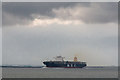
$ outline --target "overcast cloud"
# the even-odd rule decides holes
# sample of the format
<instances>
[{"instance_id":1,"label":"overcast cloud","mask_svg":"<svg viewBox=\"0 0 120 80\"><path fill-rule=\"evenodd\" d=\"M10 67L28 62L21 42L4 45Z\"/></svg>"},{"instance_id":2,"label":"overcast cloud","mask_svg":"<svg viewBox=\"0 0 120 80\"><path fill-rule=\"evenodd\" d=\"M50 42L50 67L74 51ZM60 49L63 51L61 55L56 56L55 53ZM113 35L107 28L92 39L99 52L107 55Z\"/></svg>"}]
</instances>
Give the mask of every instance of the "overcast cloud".
<instances>
[{"instance_id":1,"label":"overcast cloud","mask_svg":"<svg viewBox=\"0 0 120 80\"><path fill-rule=\"evenodd\" d=\"M109 2L105 3L106 2L96 3L86 3L88 2L82 3L68 3L70 2L64 3L46 3L40 2L42 3L3 3L3 25L14 25L28 24L32 22L33 20L37 19L47 21L49 19L51 21L55 22L55 20L55 19L57 20L56 22L61 21L68 21L69 23L70 19L72 23L74 21L72 20L80 21L86 23L104 23L117 22L118 18L117 14L118 8L117 3L113 2Z\"/></svg>"},{"instance_id":2,"label":"overcast cloud","mask_svg":"<svg viewBox=\"0 0 120 80\"><path fill-rule=\"evenodd\" d=\"M104 3L71 3L65 2L67 3L3 3L3 16L2 14L3 20L3 64L14 64L35 65L42 65L42 61L43 61L49 58L50 59L57 55L61 55L65 56L67 60L73 60L74 55L77 55L79 58L79 60L85 61L90 65L117 65L118 59L118 49L117 45L118 35L118 8L117 3L110 2Z\"/></svg>"}]
</instances>

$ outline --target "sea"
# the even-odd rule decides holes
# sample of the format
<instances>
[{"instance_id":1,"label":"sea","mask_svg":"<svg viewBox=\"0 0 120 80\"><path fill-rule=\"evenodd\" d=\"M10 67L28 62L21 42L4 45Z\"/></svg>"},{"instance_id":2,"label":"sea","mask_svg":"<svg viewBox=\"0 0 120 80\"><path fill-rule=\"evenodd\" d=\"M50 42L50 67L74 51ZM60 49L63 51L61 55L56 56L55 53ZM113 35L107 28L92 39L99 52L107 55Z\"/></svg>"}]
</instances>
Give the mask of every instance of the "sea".
<instances>
[{"instance_id":1,"label":"sea","mask_svg":"<svg viewBox=\"0 0 120 80\"><path fill-rule=\"evenodd\" d=\"M2 68L2 77L5 78L118 78L118 68L116 67L93 67L77 68L48 68L45 67L41 68Z\"/></svg>"}]
</instances>

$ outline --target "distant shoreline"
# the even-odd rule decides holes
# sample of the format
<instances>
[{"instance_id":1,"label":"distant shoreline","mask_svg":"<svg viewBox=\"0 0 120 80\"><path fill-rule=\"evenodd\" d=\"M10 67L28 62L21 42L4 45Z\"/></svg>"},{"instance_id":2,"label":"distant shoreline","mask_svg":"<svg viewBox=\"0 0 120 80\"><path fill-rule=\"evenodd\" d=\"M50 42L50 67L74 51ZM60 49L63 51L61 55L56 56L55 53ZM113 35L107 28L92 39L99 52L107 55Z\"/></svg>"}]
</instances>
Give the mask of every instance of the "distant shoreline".
<instances>
[{"instance_id":1,"label":"distant shoreline","mask_svg":"<svg viewBox=\"0 0 120 80\"><path fill-rule=\"evenodd\" d=\"M46 66L0 66L0 67L5 68L42 68ZM118 66L86 66L86 68L107 68L114 67L118 68ZM120 66L119 65L119 67L120 67Z\"/></svg>"},{"instance_id":2,"label":"distant shoreline","mask_svg":"<svg viewBox=\"0 0 120 80\"><path fill-rule=\"evenodd\" d=\"M45 66L0 66L0 67L5 68L43 68Z\"/></svg>"}]
</instances>

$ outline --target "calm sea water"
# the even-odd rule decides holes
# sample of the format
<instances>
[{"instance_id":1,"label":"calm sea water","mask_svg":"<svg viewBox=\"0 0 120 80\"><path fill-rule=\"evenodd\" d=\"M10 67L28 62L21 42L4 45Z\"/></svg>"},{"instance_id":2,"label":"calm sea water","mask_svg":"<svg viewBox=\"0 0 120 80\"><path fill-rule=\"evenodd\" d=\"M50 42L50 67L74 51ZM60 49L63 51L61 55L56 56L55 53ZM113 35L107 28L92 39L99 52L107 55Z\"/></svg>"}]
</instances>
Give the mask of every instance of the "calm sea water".
<instances>
[{"instance_id":1,"label":"calm sea water","mask_svg":"<svg viewBox=\"0 0 120 80\"><path fill-rule=\"evenodd\" d=\"M5 78L117 78L118 76L118 69L114 67L110 68L112 67L109 67L105 68L81 68L83 69L79 68L3 68L2 71L2 77Z\"/></svg>"}]
</instances>

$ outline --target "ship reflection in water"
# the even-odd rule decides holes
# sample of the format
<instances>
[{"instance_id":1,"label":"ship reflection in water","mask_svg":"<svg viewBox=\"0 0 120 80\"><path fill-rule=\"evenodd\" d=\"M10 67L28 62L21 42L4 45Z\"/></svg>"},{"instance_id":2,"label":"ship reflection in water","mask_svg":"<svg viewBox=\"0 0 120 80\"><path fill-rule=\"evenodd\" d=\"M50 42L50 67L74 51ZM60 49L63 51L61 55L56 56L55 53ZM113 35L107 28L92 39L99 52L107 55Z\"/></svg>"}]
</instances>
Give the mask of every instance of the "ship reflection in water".
<instances>
[{"instance_id":1,"label":"ship reflection in water","mask_svg":"<svg viewBox=\"0 0 120 80\"><path fill-rule=\"evenodd\" d=\"M86 66L87 66L86 62L81 62L77 60L77 57L74 57L74 61L64 61L64 57L60 56L55 57L56 60L54 61L46 61L42 62L47 66L45 67L56 67L69 68L82 68Z\"/></svg>"}]
</instances>

